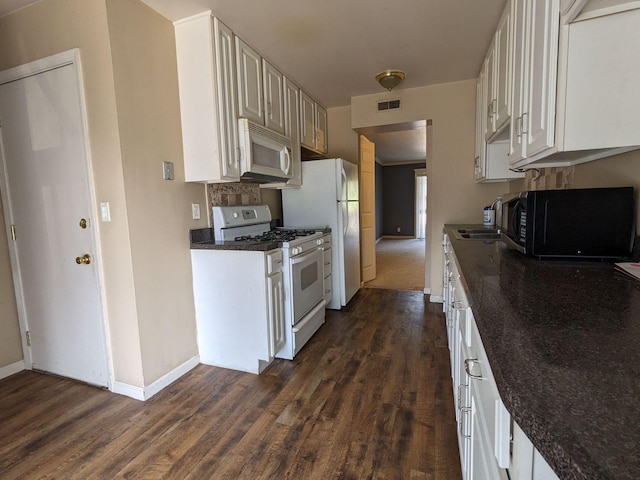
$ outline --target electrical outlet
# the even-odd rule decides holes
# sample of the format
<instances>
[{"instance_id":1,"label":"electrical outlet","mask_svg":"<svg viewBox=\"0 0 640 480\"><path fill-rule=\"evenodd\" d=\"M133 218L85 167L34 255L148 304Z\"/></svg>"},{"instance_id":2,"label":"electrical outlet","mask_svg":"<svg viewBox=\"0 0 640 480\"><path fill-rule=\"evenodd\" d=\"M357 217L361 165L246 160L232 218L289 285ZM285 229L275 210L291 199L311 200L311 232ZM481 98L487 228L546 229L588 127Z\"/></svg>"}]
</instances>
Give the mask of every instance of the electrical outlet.
<instances>
[{"instance_id":1,"label":"electrical outlet","mask_svg":"<svg viewBox=\"0 0 640 480\"><path fill-rule=\"evenodd\" d=\"M397 227L397 233L400 233L401 231L401 227Z\"/></svg>"},{"instance_id":2,"label":"electrical outlet","mask_svg":"<svg viewBox=\"0 0 640 480\"><path fill-rule=\"evenodd\" d=\"M171 162L163 161L163 179L166 180L174 180L174 166L173 162Z\"/></svg>"},{"instance_id":3,"label":"electrical outlet","mask_svg":"<svg viewBox=\"0 0 640 480\"><path fill-rule=\"evenodd\" d=\"M201 218L200 213L200 204L192 204L192 217L194 220L198 220Z\"/></svg>"}]
</instances>

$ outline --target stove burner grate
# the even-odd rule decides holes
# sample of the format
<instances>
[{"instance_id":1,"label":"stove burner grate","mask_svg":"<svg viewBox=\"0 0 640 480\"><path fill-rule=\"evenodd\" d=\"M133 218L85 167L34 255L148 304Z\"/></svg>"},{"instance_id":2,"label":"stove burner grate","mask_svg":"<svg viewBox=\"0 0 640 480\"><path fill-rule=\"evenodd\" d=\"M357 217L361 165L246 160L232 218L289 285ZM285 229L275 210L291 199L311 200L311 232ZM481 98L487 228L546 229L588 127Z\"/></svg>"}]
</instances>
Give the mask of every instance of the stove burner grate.
<instances>
[{"instance_id":1,"label":"stove burner grate","mask_svg":"<svg viewBox=\"0 0 640 480\"><path fill-rule=\"evenodd\" d=\"M275 241L288 242L294 240L298 237L302 237L312 235L316 233L315 230L295 229L278 228L278 229L271 230L258 235L251 235L239 236L234 238L235 241L258 242L264 242Z\"/></svg>"}]
</instances>

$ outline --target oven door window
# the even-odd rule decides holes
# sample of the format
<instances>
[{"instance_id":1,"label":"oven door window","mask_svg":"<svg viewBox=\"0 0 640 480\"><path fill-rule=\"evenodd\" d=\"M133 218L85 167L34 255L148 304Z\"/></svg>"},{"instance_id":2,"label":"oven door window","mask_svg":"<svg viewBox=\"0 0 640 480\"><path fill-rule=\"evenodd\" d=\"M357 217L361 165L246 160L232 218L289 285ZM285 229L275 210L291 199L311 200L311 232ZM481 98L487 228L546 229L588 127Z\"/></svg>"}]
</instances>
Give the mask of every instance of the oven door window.
<instances>
[{"instance_id":1,"label":"oven door window","mask_svg":"<svg viewBox=\"0 0 640 480\"><path fill-rule=\"evenodd\" d=\"M293 290L292 294L293 302L293 319L295 325L307 313L323 299L324 290L322 270L323 266L323 253L321 249L315 249L308 253L291 259L291 270L293 282Z\"/></svg>"}]
</instances>

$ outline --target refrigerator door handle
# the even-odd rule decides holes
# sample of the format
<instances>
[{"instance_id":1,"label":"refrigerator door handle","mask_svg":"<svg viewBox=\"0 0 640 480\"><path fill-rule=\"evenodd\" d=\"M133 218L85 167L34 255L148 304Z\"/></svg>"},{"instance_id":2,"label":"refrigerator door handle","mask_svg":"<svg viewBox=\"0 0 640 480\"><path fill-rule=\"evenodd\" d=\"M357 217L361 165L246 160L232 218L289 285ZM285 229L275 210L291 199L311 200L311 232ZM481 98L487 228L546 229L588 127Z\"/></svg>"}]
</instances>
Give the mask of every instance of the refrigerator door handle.
<instances>
[{"instance_id":1,"label":"refrigerator door handle","mask_svg":"<svg viewBox=\"0 0 640 480\"><path fill-rule=\"evenodd\" d=\"M348 202L344 201L346 202L339 202L340 207L341 211L339 213L343 218L343 238L347 238L346 237L349 227ZM347 207L347 211L345 213L345 207Z\"/></svg>"},{"instance_id":2,"label":"refrigerator door handle","mask_svg":"<svg viewBox=\"0 0 640 480\"><path fill-rule=\"evenodd\" d=\"M343 166L341 170L342 181L342 185L341 192L340 191L341 198L338 199L338 201L345 201L349 200L348 195L348 180L346 172Z\"/></svg>"}]
</instances>

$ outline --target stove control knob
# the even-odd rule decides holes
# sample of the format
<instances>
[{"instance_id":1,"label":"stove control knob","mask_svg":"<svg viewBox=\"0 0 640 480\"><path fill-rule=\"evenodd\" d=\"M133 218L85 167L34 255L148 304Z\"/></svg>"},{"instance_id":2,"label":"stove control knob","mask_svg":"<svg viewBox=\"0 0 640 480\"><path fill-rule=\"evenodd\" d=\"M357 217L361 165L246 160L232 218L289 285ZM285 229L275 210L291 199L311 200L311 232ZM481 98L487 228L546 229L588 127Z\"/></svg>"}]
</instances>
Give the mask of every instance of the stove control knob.
<instances>
[{"instance_id":1,"label":"stove control knob","mask_svg":"<svg viewBox=\"0 0 640 480\"><path fill-rule=\"evenodd\" d=\"M300 251L302 250L301 247L293 247L291 251L291 252L293 255L297 255L302 252Z\"/></svg>"},{"instance_id":2,"label":"stove control knob","mask_svg":"<svg viewBox=\"0 0 640 480\"><path fill-rule=\"evenodd\" d=\"M237 212L233 212L232 215L233 218L238 218L238 216L239 216Z\"/></svg>"},{"instance_id":3,"label":"stove control knob","mask_svg":"<svg viewBox=\"0 0 640 480\"><path fill-rule=\"evenodd\" d=\"M316 244L320 246L321 245L324 243L324 239L317 239L316 242Z\"/></svg>"}]
</instances>

